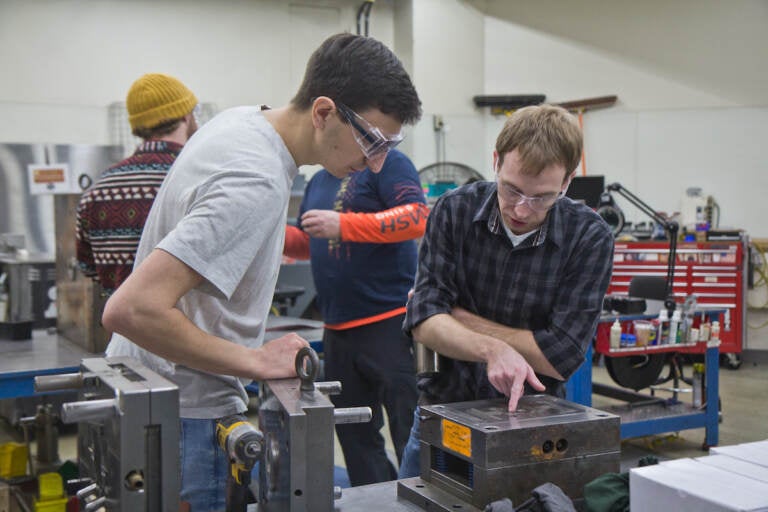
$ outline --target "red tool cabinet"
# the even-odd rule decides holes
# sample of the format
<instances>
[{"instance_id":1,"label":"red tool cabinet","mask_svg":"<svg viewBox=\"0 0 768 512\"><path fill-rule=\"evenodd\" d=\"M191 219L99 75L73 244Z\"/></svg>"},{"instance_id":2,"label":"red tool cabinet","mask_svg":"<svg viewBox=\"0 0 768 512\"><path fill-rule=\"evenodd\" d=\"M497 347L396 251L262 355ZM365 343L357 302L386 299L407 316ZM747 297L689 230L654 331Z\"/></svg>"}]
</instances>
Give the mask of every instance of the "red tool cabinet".
<instances>
[{"instance_id":1,"label":"red tool cabinet","mask_svg":"<svg viewBox=\"0 0 768 512\"><path fill-rule=\"evenodd\" d=\"M720 353L740 354L746 338L746 305L748 241L745 235L741 240L732 241L682 242L678 244L674 275L673 290L676 301L680 304L691 294L695 295L699 305L725 309L720 336L721 342ZM669 251L669 242L622 242L616 241L614 253L614 266L608 293L618 295L627 295L630 281L633 276L640 275L666 276Z\"/></svg>"}]
</instances>

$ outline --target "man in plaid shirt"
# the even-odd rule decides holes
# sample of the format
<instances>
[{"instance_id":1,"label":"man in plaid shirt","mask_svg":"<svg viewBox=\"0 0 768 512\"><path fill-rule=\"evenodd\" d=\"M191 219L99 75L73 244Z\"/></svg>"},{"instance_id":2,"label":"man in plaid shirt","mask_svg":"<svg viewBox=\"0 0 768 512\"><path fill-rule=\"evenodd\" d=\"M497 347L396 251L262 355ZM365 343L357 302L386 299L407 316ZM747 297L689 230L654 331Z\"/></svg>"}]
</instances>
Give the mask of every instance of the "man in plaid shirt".
<instances>
[{"instance_id":1,"label":"man in plaid shirt","mask_svg":"<svg viewBox=\"0 0 768 512\"><path fill-rule=\"evenodd\" d=\"M440 373L420 378L420 404L445 403L508 396L508 410L514 411L523 392L544 392L564 397L564 381L581 365L597 324L612 268L613 236L607 224L591 209L564 196L578 165L582 149L582 134L574 117L561 107L545 105L519 109L508 119L498 137L493 155L496 182L477 182L442 195L431 212L420 250L414 294L408 303L404 328L415 340L442 355ZM418 417L417 413L398 477L418 476Z\"/></svg>"}]
</instances>

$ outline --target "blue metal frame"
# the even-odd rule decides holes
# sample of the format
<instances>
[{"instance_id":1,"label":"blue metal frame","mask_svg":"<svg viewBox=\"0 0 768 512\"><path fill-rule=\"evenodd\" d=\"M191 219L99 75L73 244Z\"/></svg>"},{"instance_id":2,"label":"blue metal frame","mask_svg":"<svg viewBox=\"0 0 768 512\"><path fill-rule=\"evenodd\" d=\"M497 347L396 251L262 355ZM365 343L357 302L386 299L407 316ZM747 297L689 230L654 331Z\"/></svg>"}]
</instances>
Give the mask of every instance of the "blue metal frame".
<instances>
[{"instance_id":1,"label":"blue metal frame","mask_svg":"<svg viewBox=\"0 0 768 512\"><path fill-rule=\"evenodd\" d=\"M585 355L585 360L582 364L566 383L566 399L577 403L591 407L592 403L592 366L593 352L592 345L590 344Z\"/></svg>"},{"instance_id":2,"label":"blue metal frame","mask_svg":"<svg viewBox=\"0 0 768 512\"><path fill-rule=\"evenodd\" d=\"M8 372L0 373L0 399L15 398L33 396L38 394L34 388L34 379L36 376L57 374L70 373L75 373L80 370L79 366L74 366L70 367L65 367L35 370L16 372Z\"/></svg>"},{"instance_id":3,"label":"blue metal frame","mask_svg":"<svg viewBox=\"0 0 768 512\"><path fill-rule=\"evenodd\" d=\"M703 427L705 428L705 445L709 447L718 445L719 438L719 351L717 346L706 348L705 359L706 405L702 411L689 414L631 422L622 422L620 429L622 439ZM587 406L592 406L592 347L590 346L587 352L585 361L566 383L566 399Z\"/></svg>"}]
</instances>

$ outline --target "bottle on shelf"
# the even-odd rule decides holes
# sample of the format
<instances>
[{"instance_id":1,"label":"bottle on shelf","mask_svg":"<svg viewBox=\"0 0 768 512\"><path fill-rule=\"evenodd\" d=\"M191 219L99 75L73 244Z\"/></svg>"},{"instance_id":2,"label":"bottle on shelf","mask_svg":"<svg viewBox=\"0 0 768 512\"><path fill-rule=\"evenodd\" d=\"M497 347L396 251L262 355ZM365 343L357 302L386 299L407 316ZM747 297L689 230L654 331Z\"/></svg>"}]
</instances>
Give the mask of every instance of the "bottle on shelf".
<instances>
[{"instance_id":1,"label":"bottle on shelf","mask_svg":"<svg viewBox=\"0 0 768 512\"><path fill-rule=\"evenodd\" d=\"M704 405L706 393L705 384L705 365L702 363L693 363L692 388L693 406L698 409Z\"/></svg>"},{"instance_id":2,"label":"bottle on shelf","mask_svg":"<svg viewBox=\"0 0 768 512\"><path fill-rule=\"evenodd\" d=\"M720 337L720 325L719 321L713 321L711 327L710 336L710 340L713 341L719 341Z\"/></svg>"},{"instance_id":3,"label":"bottle on shelf","mask_svg":"<svg viewBox=\"0 0 768 512\"><path fill-rule=\"evenodd\" d=\"M657 319L653 319L649 328L648 336L647 345L657 345L657 336L658 330L656 322L657 322Z\"/></svg>"},{"instance_id":4,"label":"bottle on shelf","mask_svg":"<svg viewBox=\"0 0 768 512\"><path fill-rule=\"evenodd\" d=\"M619 348L621 342L622 328L620 323L617 318L612 325L610 331L610 348L612 349Z\"/></svg>"},{"instance_id":5,"label":"bottle on shelf","mask_svg":"<svg viewBox=\"0 0 768 512\"><path fill-rule=\"evenodd\" d=\"M688 338L687 338L689 343L696 343L700 340L699 328L691 328L688 332Z\"/></svg>"},{"instance_id":6,"label":"bottle on shelf","mask_svg":"<svg viewBox=\"0 0 768 512\"><path fill-rule=\"evenodd\" d=\"M706 241L706 235L709 228L709 222L708 224L705 208L705 206L696 206L696 222L695 226L696 232L696 240L702 242Z\"/></svg>"},{"instance_id":7,"label":"bottle on shelf","mask_svg":"<svg viewBox=\"0 0 768 512\"><path fill-rule=\"evenodd\" d=\"M658 320L658 324L659 332L657 338L657 343L660 345L666 344L670 342L669 334L670 326L668 313L666 309L662 308L659 314Z\"/></svg>"},{"instance_id":8,"label":"bottle on shelf","mask_svg":"<svg viewBox=\"0 0 768 512\"><path fill-rule=\"evenodd\" d=\"M629 333L625 333L621 335L620 345L623 347L632 347L636 346L636 335Z\"/></svg>"},{"instance_id":9,"label":"bottle on shelf","mask_svg":"<svg viewBox=\"0 0 768 512\"><path fill-rule=\"evenodd\" d=\"M699 339L701 341L709 341L711 329L711 325L708 319L706 319L700 324Z\"/></svg>"},{"instance_id":10,"label":"bottle on shelf","mask_svg":"<svg viewBox=\"0 0 768 512\"><path fill-rule=\"evenodd\" d=\"M648 345L657 345L661 343L659 339L660 329L660 320L658 317L650 320L651 325L651 329L649 333L648 341Z\"/></svg>"},{"instance_id":11,"label":"bottle on shelf","mask_svg":"<svg viewBox=\"0 0 768 512\"><path fill-rule=\"evenodd\" d=\"M669 332L669 344L677 344L681 343L680 334L680 323L681 317L680 310L678 309L673 312L670 323Z\"/></svg>"}]
</instances>

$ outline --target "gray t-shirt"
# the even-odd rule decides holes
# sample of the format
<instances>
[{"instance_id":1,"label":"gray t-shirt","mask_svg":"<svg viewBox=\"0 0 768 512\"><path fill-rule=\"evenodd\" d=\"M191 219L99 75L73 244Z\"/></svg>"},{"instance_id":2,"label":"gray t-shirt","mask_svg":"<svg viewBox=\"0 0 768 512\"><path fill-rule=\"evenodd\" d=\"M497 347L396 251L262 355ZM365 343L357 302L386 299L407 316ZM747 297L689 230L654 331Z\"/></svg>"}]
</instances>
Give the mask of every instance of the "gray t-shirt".
<instances>
[{"instance_id":1,"label":"gray t-shirt","mask_svg":"<svg viewBox=\"0 0 768 512\"><path fill-rule=\"evenodd\" d=\"M176 306L198 327L208 333L248 347L260 347L263 342L266 318L269 312L282 255L287 208L292 182L299 170L282 139L262 114L259 107L238 107L223 112L201 127L187 143L167 175L150 212L138 249L134 269L156 248L166 251L190 266L205 279L201 285L184 295ZM181 416L187 418L216 418L247 410L247 395L244 387L250 380L197 371L174 363L142 349L123 336L114 334L106 351L108 356L123 355L135 357L145 365L176 383L180 389Z\"/></svg>"}]
</instances>

